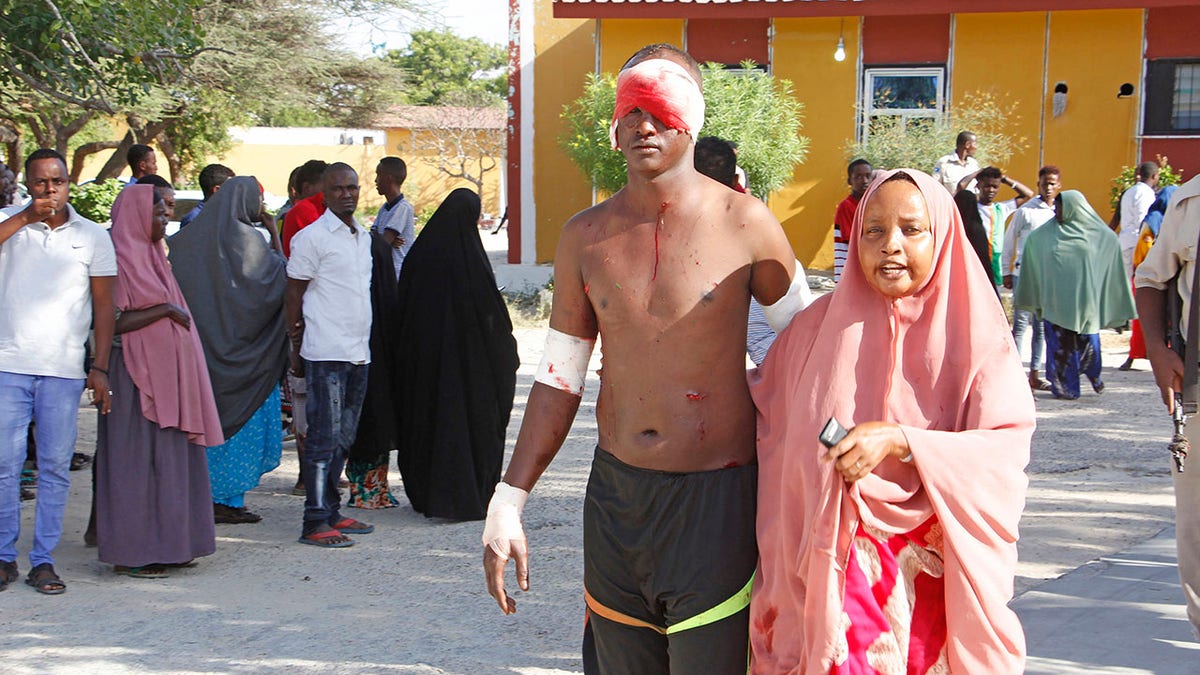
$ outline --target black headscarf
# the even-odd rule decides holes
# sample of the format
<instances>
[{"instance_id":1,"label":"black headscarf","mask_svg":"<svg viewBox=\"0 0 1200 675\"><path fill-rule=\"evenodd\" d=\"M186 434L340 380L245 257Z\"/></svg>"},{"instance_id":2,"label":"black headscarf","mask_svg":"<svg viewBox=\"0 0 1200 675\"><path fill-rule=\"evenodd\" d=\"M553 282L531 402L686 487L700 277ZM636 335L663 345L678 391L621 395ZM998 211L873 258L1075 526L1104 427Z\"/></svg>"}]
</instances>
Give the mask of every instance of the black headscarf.
<instances>
[{"instance_id":1,"label":"black headscarf","mask_svg":"<svg viewBox=\"0 0 1200 675\"><path fill-rule=\"evenodd\" d=\"M482 519L500 473L519 360L508 313L476 228L481 208L479 195L462 188L452 191L429 221L406 257L399 280L400 324L398 376L402 384L397 408L403 417L399 425L399 463L405 490L415 510L428 516L456 519Z\"/></svg>"},{"instance_id":2,"label":"black headscarf","mask_svg":"<svg viewBox=\"0 0 1200 675\"><path fill-rule=\"evenodd\" d=\"M232 438L261 406L282 377L287 359L283 300L286 283L286 258L269 247L260 231L252 225L261 211L262 189L254 176L231 177L209 200L195 220L168 240L171 267L190 309L202 343L225 438Z\"/></svg>"},{"instance_id":3,"label":"black headscarf","mask_svg":"<svg viewBox=\"0 0 1200 675\"><path fill-rule=\"evenodd\" d=\"M955 203L961 215L963 224L968 241L978 257L989 279L993 279L993 274L988 233L978 209L978 200L975 194L967 190L961 190L954 195Z\"/></svg>"},{"instance_id":4,"label":"black headscarf","mask_svg":"<svg viewBox=\"0 0 1200 675\"><path fill-rule=\"evenodd\" d=\"M395 376L398 320L398 289L391 247L380 234L370 233L372 264L371 289L372 324L369 340L371 359L369 366L366 395L362 407L355 440L349 451L350 459L362 461L375 459L396 447L396 427L395 388L398 382Z\"/></svg>"}]
</instances>

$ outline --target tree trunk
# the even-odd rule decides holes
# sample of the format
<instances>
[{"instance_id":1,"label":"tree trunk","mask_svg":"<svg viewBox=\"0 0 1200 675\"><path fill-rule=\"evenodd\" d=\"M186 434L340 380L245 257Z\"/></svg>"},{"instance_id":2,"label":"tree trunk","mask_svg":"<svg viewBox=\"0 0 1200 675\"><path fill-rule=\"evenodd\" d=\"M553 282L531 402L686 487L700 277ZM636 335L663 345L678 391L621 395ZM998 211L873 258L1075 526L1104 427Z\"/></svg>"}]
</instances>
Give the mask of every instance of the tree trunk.
<instances>
[{"instance_id":1,"label":"tree trunk","mask_svg":"<svg viewBox=\"0 0 1200 675\"><path fill-rule=\"evenodd\" d=\"M118 177L127 165L126 159L126 155L130 147L134 144L134 140L132 132L127 132L123 139L118 142L113 153L99 171L96 177L97 182Z\"/></svg>"},{"instance_id":2,"label":"tree trunk","mask_svg":"<svg viewBox=\"0 0 1200 675\"><path fill-rule=\"evenodd\" d=\"M70 181L74 184L78 184L81 178L84 163L87 157L91 155L107 149L118 148L120 141L111 140L109 141L102 141L84 144L78 147L75 151L72 159L70 173Z\"/></svg>"},{"instance_id":3,"label":"tree trunk","mask_svg":"<svg viewBox=\"0 0 1200 675\"><path fill-rule=\"evenodd\" d=\"M181 184L182 172L182 163L173 143L165 130L157 135L155 139L159 147L167 158L170 175L170 182L177 186Z\"/></svg>"}]
</instances>

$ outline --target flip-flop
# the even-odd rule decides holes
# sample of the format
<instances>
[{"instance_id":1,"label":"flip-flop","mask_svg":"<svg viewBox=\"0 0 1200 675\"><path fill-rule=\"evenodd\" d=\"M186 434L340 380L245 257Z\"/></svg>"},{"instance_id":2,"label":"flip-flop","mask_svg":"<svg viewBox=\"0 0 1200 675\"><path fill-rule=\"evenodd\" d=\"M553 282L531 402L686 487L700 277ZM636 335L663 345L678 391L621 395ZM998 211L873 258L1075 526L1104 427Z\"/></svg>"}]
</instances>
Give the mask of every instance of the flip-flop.
<instances>
[{"instance_id":1,"label":"flip-flop","mask_svg":"<svg viewBox=\"0 0 1200 675\"><path fill-rule=\"evenodd\" d=\"M175 563L160 563L161 566L167 568L181 569L188 568L193 568L197 566L198 562L194 560L189 560L185 562Z\"/></svg>"},{"instance_id":2,"label":"flip-flop","mask_svg":"<svg viewBox=\"0 0 1200 675\"><path fill-rule=\"evenodd\" d=\"M352 546L355 541L347 539L341 541L330 541L331 539L343 536L341 532L335 529L334 529L303 535L298 539L299 543L311 545L326 548L343 548Z\"/></svg>"},{"instance_id":3,"label":"flip-flop","mask_svg":"<svg viewBox=\"0 0 1200 675\"><path fill-rule=\"evenodd\" d=\"M15 561L0 562L0 591L6 590L9 584L18 580L20 575L18 567Z\"/></svg>"},{"instance_id":4,"label":"flip-flop","mask_svg":"<svg viewBox=\"0 0 1200 675\"><path fill-rule=\"evenodd\" d=\"M368 534L374 531L374 526L356 520L352 518L346 518L330 526L345 534Z\"/></svg>"},{"instance_id":5,"label":"flip-flop","mask_svg":"<svg viewBox=\"0 0 1200 675\"><path fill-rule=\"evenodd\" d=\"M114 566L113 571L117 574L139 579L164 579L170 576L164 565L156 564L133 567L125 566Z\"/></svg>"},{"instance_id":6,"label":"flip-flop","mask_svg":"<svg viewBox=\"0 0 1200 675\"><path fill-rule=\"evenodd\" d=\"M26 579L25 583L41 594L54 595L65 593L66 585L56 573L50 563L42 563L31 569Z\"/></svg>"}]
</instances>

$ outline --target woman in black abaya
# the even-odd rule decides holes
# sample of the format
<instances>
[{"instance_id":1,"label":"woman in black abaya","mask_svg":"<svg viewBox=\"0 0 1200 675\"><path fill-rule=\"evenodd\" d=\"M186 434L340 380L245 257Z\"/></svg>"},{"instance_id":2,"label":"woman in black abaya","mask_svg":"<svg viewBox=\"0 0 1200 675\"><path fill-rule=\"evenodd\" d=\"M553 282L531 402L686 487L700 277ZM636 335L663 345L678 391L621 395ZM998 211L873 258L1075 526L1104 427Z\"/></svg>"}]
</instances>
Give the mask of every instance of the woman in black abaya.
<instances>
[{"instance_id":1,"label":"woman in black abaya","mask_svg":"<svg viewBox=\"0 0 1200 675\"><path fill-rule=\"evenodd\" d=\"M502 466L507 425L513 403L518 356L508 313L478 235L477 222L481 211L480 196L462 187L452 192L435 212L407 255L399 281L400 330L397 350L399 466L407 494L415 510L429 517L465 520L483 519Z\"/></svg>"}]
</instances>

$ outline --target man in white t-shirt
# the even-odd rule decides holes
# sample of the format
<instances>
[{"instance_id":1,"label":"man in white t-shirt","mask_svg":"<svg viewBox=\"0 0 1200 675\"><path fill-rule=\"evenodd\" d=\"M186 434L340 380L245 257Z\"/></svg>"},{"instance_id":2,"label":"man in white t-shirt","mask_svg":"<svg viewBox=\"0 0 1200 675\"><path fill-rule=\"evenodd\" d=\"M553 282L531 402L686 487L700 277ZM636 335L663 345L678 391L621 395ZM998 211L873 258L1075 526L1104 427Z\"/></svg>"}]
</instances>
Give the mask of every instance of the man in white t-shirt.
<instances>
[{"instance_id":1,"label":"man in white t-shirt","mask_svg":"<svg viewBox=\"0 0 1200 675\"><path fill-rule=\"evenodd\" d=\"M341 500L337 487L351 445L355 439L359 415L365 397L370 356L369 340L372 321L370 290L372 263L369 232L354 219L359 194L358 175L349 165L340 162L329 165L324 174L325 212L293 237L287 267L288 284L284 304L292 346L291 373L306 378L308 431L301 475L307 491L300 542L327 548L347 547L354 543L345 534L368 534L374 527L340 514Z\"/></svg>"},{"instance_id":2,"label":"man in white t-shirt","mask_svg":"<svg viewBox=\"0 0 1200 675\"><path fill-rule=\"evenodd\" d=\"M933 176L938 179L951 195L956 193L960 181L969 174L979 171L980 167L974 156L977 148L977 139L974 133L967 131L961 131L956 138L956 151L938 159L933 168Z\"/></svg>"},{"instance_id":3,"label":"man in white t-shirt","mask_svg":"<svg viewBox=\"0 0 1200 675\"><path fill-rule=\"evenodd\" d=\"M27 426L35 422L39 476L33 540L27 583L43 594L62 594L67 587L54 571L53 551L60 539L69 486L69 466L75 447L79 398L85 384L92 391L91 402L107 415L111 396L107 374L115 320L113 294L117 268L114 248L106 230L80 215L68 204L69 188L66 160L55 150L38 149L25 162L26 185L31 199L27 205L0 210L0 413L0 590L18 578L16 546L20 531L19 477L26 457ZM95 332L95 357L89 373L84 372L85 343L92 324Z\"/></svg>"},{"instance_id":4,"label":"man in white t-shirt","mask_svg":"<svg viewBox=\"0 0 1200 675\"><path fill-rule=\"evenodd\" d=\"M1123 193L1119 203L1120 225L1118 235L1127 277L1132 278L1133 272L1132 258L1139 236L1142 224L1156 198L1155 188L1159 178L1159 166L1153 162L1143 162L1136 170L1136 182Z\"/></svg>"},{"instance_id":5,"label":"man in white t-shirt","mask_svg":"<svg viewBox=\"0 0 1200 675\"><path fill-rule=\"evenodd\" d=\"M1038 195L1016 210L1005 233L1001 262L1004 288L1013 289L1019 282L1020 268L1023 249L1030 233L1053 218L1055 214L1054 202L1061 188L1061 172L1057 166L1047 165L1039 169ZM1044 324L1028 310L1014 310L1013 327L1013 336L1019 349L1026 329L1032 327L1029 382L1033 390L1047 391L1051 388L1049 383L1042 379L1039 372L1041 366L1044 347Z\"/></svg>"}]
</instances>

